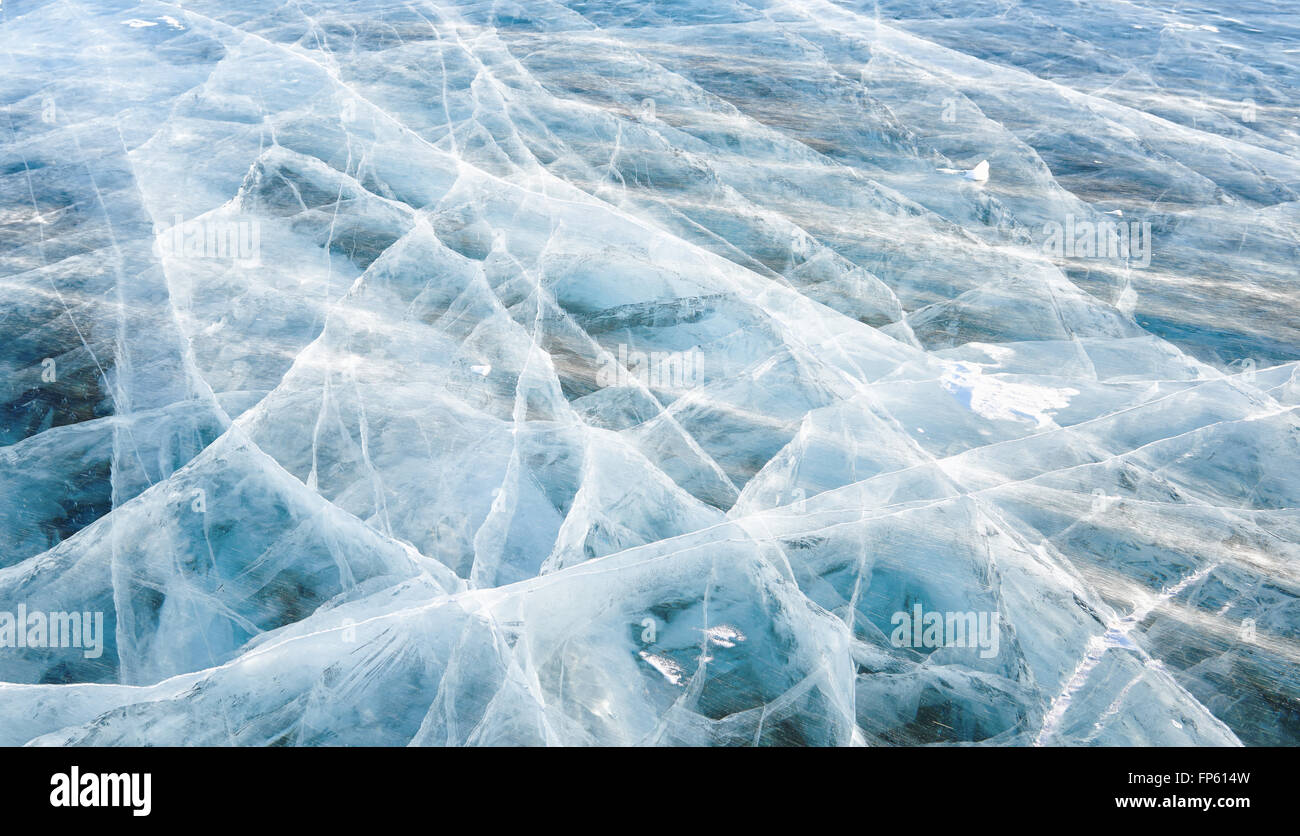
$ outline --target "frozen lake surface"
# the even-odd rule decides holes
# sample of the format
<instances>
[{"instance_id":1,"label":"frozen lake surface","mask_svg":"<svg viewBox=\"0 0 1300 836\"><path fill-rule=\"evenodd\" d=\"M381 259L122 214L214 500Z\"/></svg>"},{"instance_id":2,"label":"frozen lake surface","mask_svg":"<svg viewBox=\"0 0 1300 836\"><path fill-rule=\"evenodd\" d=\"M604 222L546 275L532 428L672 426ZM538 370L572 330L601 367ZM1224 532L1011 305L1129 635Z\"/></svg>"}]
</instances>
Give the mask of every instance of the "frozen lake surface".
<instances>
[{"instance_id":1,"label":"frozen lake surface","mask_svg":"<svg viewBox=\"0 0 1300 836\"><path fill-rule=\"evenodd\" d=\"M741 745L751 744L1300 745L1300 16L1290 0L1214 4L808 0L141 2L4 0L0 23L0 744Z\"/></svg>"}]
</instances>

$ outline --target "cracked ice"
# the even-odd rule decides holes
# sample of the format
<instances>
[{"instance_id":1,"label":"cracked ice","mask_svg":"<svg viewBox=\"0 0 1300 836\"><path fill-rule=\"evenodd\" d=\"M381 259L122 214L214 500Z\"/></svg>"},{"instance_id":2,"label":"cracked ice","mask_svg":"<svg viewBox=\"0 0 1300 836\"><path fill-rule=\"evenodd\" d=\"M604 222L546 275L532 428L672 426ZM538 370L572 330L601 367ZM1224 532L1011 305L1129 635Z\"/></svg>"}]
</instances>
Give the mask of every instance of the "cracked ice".
<instances>
[{"instance_id":1,"label":"cracked ice","mask_svg":"<svg viewBox=\"0 0 1300 836\"><path fill-rule=\"evenodd\" d=\"M1300 240L1300 26L1281 0L1223 13L1147 2L1033 3L946 0L367 2L15 0L0 5L0 396L0 744L720 745L778 744L1220 745L1300 743L1300 319L1295 317ZM65 640L82 615L103 615L97 656ZM1000 631L974 647L970 624Z\"/></svg>"}]
</instances>

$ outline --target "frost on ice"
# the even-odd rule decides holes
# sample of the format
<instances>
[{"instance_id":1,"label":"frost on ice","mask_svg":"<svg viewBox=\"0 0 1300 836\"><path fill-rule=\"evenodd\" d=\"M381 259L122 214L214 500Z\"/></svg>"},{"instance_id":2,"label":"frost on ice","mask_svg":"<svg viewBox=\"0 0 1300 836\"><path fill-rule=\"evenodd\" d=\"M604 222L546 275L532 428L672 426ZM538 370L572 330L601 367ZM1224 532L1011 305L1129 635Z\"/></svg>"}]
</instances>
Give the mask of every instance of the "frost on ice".
<instances>
[{"instance_id":1,"label":"frost on ice","mask_svg":"<svg viewBox=\"0 0 1300 836\"><path fill-rule=\"evenodd\" d=\"M637 4L610 2L92 2L13 0L0 7L4 131L0 159L0 744L185 744L1294 744L1300 741L1300 319L1296 319L1300 192L1297 29L1281 0L1225 15L1152 3L1012 5L941 0ZM97 656L24 622L102 613ZM1141 255L1106 242L1116 224L1140 231Z\"/></svg>"}]
</instances>

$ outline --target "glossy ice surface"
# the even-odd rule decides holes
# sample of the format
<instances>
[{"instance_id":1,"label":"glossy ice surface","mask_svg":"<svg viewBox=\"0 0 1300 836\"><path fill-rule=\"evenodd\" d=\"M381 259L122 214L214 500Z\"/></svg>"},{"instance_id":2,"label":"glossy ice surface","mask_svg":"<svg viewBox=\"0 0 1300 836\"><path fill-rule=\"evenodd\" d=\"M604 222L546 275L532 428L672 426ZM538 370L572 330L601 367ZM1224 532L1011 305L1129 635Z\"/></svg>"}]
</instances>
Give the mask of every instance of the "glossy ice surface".
<instances>
[{"instance_id":1,"label":"glossy ice surface","mask_svg":"<svg viewBox=\"0 0 1300 836\"><path fill-rule=\"evenodd\" d=\"M8 613L103 613L102 653L43 645L12 618L0 651L0 744L172 744L1256 744L1300 744L1300 17L1291 3L624 0L493 2L93 2L2 0L0 41L0 646Z\"/></svg>"}]
</instances>

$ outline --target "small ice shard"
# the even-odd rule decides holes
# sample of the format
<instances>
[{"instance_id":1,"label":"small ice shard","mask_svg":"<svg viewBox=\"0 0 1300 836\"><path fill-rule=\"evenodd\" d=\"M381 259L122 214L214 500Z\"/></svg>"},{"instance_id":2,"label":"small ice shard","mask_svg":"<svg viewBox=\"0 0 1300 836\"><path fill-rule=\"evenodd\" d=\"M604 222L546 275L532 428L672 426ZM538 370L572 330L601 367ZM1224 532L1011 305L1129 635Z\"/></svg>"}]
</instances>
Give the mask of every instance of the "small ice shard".
<instances>
[{"instance_id":1,"label":"small ice shard","mask_svg":"<svg viewBox=\"0 0 1300 836\"><path fill-rule=\"evenodd\" d=\"M977 182L986 182L989 178L989 164L987 160L983 160L973 168L968 170L948 168L942 168L938 169L940 173L955 175L960 175L965 179Z\"/></svg>"},{"instance_id":2,"label":"small ice shard","mask_svg":"<svg viewBox=\"0 0 1300 836\"><path fill-rule=\"evenodd\" d=\"M1037 427L1053 426L1052 413L1069 405L1071 397L1080 393L1074 388L1052 388L1007 381L998 376L983 376L981 367L976 364L956 363L941 378L941 385L976 415L992 420L1032 422Z\"/></svg>"},{"instance_id":3,"label":"small ice shard","mask_svg":"<svg viewBox=\"0 0 1300 836\"><path fill-rule=\"evenodd\" d=\"M479 364L475 365L471 365L470 368L475 373L485 377L490 373L492 368L490 364Z\"/></svg>"},{"instance_id":4,"label":"small ice shard","mask_svg":"<svg viewBox=\"0 0 1300 836\"><path fill-rule=\"evenodd\" d=\"M1132 316L1136 307L1137 293L1127 280L1116 301L1116 308L1126 316Z\"/></svg>"},{"instance_id":5,"label":"small ice shard","mask_svg":"<svg viewBox=\"0 0 1300 836\"><path fill-rule=\"evenodd\" d=\"M645 651L639 651L638 655L673 685L681 685L684 673L682 667L671 658L656 654L651 654Z\"/></svg>"},{"instance_id":6,"label":"small ice shard","mask_svg":"<svg viewBox=\"0 0 1300 836\"><path fill-rule=\"evenodd\" d=\"M710 642L719 646L728 648L735 647L737 642L743 642L746 638L742 632L730 625L725 624L708 628L705 632Z\"/></svg>"}]
</instances>

